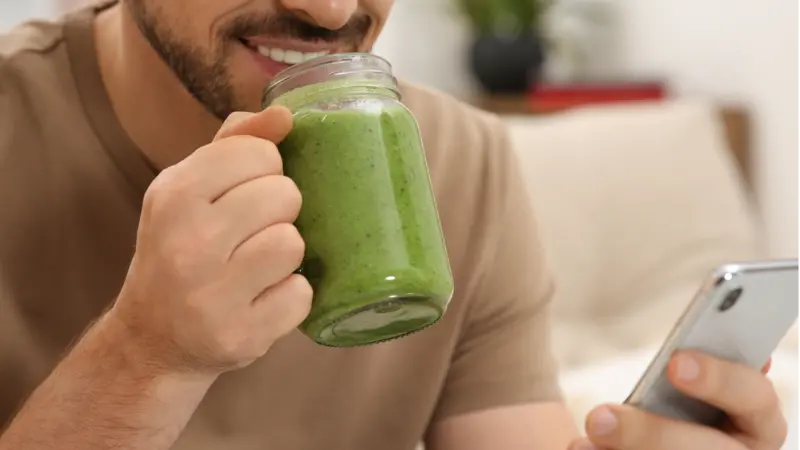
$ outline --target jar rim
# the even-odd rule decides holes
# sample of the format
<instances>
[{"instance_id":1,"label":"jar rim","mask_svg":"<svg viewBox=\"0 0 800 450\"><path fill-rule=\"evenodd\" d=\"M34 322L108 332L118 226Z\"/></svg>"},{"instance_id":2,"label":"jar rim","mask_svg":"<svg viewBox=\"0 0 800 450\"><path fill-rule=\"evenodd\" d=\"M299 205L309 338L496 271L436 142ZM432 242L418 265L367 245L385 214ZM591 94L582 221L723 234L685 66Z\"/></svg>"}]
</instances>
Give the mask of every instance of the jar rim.
<instances>
[{"instance_id":1,"label":"jar rim","mask_svg":"<svg viewBox=\"0 0 800 450\"><path fill-rule=\"evenodd\" d=\"M397 80L393 77L393 67L387 59L372 53L360 52L348 52L321 56L289 67L276 74L268 84L264 91L262 99L265 105L268 98L276 98L299 87L321 82L338 77L371 73L379 76L392 85L391 89L396 91ZM293 85L292 81L297 81L297 85ZM281 89L288 84L287 89ZM314 81L309 82L302 79Z\"/></svg>"},{"instance_id":2,"label":"jar rim","mask_svg":"<svg viewBox=\"0 0 800 450\"><path fill-rule=\"evenodd\" d=\"M276 74L267 86L268 91L287 80L296 76L306 71L323 66L327 66L332 64L360 62L376 62L381 66L374 69L382 69L383 72L391 73L393 69L391 63L386 59L380 56L370 53L347 52L349 53L339 53L322 56L297 64L290 66Z\"/></svg>"}]
</instances>

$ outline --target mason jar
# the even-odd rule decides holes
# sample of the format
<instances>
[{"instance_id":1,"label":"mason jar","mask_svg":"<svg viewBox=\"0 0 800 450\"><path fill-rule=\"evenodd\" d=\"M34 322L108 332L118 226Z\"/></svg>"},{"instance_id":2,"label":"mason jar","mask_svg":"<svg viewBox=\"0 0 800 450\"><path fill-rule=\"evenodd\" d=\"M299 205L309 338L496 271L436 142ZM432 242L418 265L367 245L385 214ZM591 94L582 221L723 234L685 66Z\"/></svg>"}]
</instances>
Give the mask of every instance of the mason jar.
<instances>
[{"instance_id":1,"label":"mason jar","mask_svg":"<svg viewBox=\"0 0 800 450\"><path fill-rule=\"evenodd\" d=\"M301 212L295 224L306 244L306 253L300 271L315 289L311 312L299 329L319 344L335 347L347 347L371 344L398 338L434 325L443 315L453 294L454 285L418 125L412 113L402 104L397 82L387 61L372 54L351 53L320 57L291 67L276 76L265 92L263 106L284 105L293 112L293 129L279 147L284 162L284 173L296 183L303 197Z\"/></svg>"}]
</instances>

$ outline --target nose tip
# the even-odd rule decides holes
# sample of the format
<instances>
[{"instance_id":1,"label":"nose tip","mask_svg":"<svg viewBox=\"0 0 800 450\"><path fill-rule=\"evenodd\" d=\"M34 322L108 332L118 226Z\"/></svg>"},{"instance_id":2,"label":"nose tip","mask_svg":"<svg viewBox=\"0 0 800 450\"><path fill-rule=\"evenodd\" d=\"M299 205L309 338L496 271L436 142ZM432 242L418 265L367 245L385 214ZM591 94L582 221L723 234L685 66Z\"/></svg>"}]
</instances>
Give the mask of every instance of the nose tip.
<instances>
[{"instance_id":1,"label":"nose tip","mask_svg":"<svg viewBox=\"0 0 800 450\"><path fill-rule=\"evenodd\" d=\"M282 0L282 3L285 8L299 15L318 26L332 30L336 30L345 26L350 20L357 8L358 0Z\"/></svg>"}]
</instances>

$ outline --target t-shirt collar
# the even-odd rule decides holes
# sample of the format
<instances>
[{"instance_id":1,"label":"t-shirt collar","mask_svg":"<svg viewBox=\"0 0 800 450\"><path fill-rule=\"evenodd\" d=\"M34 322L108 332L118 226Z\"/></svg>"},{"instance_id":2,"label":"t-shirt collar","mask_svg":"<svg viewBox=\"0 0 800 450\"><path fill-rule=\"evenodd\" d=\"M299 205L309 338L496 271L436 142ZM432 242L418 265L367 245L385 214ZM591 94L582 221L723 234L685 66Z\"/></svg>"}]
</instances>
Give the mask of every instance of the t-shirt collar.
<instances>
[{"instance_id":1,"label":"t-shirt collar","mask_svg":"<svg viewBox=\"0 0 800 450\"><path fill-rule=\"evenodd\" d=\"M143 195L159 171L149 162L124 129L116 114L102 78L97 53L93 23L98 13L118 2L109 1L104 3L74 12L65 18L64 36L72 72L82 104L90 124L101 143L130 183Z\"/></svg>"}]
</instances>

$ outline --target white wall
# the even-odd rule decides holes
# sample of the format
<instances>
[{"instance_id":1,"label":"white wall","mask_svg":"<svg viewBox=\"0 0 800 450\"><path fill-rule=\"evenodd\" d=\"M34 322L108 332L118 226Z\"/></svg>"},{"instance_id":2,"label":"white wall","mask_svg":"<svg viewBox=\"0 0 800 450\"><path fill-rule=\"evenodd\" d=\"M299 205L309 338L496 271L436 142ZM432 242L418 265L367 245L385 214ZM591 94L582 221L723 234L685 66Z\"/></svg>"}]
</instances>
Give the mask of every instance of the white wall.
<instances>
[{"instance_id":1,"label":"white wall","mask_svg":"<svg viewBox=\"0 0 800 450\"><path fill-rule=\"evenodd\" d=\"M0 0L0 31L6 30L20 22L35 17L52 17L54 9L54 4L52 0Z\"/></svg>"},{"instance_id":2,"label":"white wall","mask_svg":"<svg viewBox=\"0 0 800 450\"><path fill-rule=\"evenodd\" d=\"M666 75L678 94L706 97L747 104L754 115L757 189L773 256L797 256L798 250L798 5L798 1L716 0L618 0L622 23L621 72L633 75ZM450 0L397 0L393 16L375 51L389 58L400 76L431 85L454 94L466 94L472 85L464 71L464 51L469 38L458 18L449 11Z\"/></svg>"},{"instance_id":3,"label":"white wall","mask_svg":"<svg viewBox=\"0 0 800 450\"><path fill-rule=\"evenodd\" d=\"M798 29L798 1L778 4L785 14L774 19L765 16L764 11L751 17L758 21L763 30L775 26L774 37L753 43L761 52L753 57L750 70L759 74L765 81L758 85L751 83L748 88L761 119L757 144L762 151L759 161L759 185L762 193L761 198L766 207L767 219L774 234L773 249L776 253L797 255L798 246Z\"/></svg>"},{"instance_id":4,"label":"white wall","mask_svg":"<svg viewBox=\"0 0 800 450\"><path fill-rule=\"evenodd\" d=\"M453 0L396 0L391 18L373 51L389 58L397 74L407 79L435 87L452 94L460 95L473 89L472 82L466 71L466 51L470 36L452 7Z\"/></svg>"}]
</instances>

